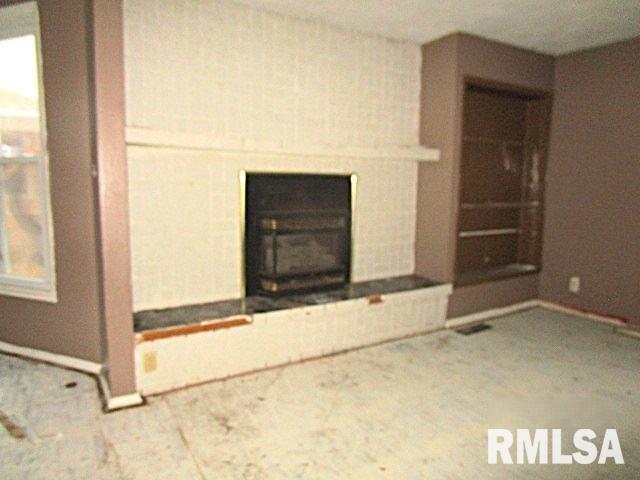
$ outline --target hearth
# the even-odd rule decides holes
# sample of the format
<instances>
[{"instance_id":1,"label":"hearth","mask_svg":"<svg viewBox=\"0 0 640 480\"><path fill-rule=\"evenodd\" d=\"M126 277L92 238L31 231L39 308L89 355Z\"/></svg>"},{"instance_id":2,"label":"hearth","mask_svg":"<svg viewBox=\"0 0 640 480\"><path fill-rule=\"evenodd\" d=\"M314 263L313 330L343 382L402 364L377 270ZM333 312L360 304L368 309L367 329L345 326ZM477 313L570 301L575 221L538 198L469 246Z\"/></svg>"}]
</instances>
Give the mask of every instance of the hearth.
<instances>
[{"instance_id":1,"label":"hearth","mask_svg":"<svg viewBox=\"0 0 640 480\"><path fill-rule=\"evenodd\" d=\"M245 201L245 275L246 295L280 295L324 289L344 285L350 281L352 208L356 180L355 176L339 175L252 173L245 172L243 176Z\"/></svg>"}]
</instances>

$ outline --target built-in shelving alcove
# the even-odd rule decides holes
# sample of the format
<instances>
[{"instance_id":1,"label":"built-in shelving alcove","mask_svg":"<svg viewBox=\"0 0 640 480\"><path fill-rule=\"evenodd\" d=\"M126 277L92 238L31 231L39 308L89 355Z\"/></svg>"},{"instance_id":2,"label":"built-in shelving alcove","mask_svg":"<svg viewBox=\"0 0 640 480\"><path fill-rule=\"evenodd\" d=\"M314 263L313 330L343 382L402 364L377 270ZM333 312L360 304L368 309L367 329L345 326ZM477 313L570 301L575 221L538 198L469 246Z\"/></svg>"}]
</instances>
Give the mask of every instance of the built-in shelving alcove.
<instances>
[{"instance_id":1,"label":"built-in shelving alcove","mask_svg":"<svg viewBox=\"0 0 640 480\"><path fill-rule=\"evenodd\" d=\"M464 94L456 259L456 285L471 284L539 271L541 266L542 221L544 198L544 177L548 144L550 96L547 92L535 91L489 82L475 78L466 78Z\"/></svg>"}]
</instances>

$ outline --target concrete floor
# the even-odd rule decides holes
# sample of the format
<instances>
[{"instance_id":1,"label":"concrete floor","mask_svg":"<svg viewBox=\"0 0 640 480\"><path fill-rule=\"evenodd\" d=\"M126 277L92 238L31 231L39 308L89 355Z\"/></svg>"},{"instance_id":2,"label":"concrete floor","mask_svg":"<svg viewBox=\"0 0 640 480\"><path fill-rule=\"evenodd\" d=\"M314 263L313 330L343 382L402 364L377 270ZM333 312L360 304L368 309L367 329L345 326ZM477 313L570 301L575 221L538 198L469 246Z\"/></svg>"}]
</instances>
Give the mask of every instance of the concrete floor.
<instances>
[{"instance_id":1,"label":"concrete floor","mask_svg":"<svg viewBox=\"0 0 640 480\"><path fill-rule=\"evenodd\" d=\"M147 406L103 415L93 379L85 375L8 356L0 356L0 411L27 436L20 440L0 426L0 478L81 478L220 479L233 478L376 479L555 478L640 478L640 341L614 333L609 326L543 310L533 310L491 321L494 328L468 337L445 331L320 360L192 388L152 398ZM626 464L551 466L487 465L486 428L564 428L567 452L573 432L578 428L592 428L601 440L605 428L617 428ZM73 389L64 387L69 381L78 383Z\"/></svg>"}]
</instances>

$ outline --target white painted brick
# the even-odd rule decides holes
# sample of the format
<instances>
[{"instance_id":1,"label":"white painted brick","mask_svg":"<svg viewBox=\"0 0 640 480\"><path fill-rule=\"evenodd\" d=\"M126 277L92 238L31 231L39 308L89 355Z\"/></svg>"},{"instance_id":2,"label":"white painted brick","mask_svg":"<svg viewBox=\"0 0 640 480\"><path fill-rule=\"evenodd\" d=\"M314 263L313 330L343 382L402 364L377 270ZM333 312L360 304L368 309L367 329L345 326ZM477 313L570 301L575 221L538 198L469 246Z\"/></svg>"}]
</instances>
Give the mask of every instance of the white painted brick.
<instances>
[{"instance_id":1,"label":"white painted brick","mask_svg":"<svg viewBox=\"0 0 640 480\"><path fill-rule=\"evenodd\" d=\"M418 141L418 114L420 79L420 46L340 29L315 21L294 19L225 1L187 0L176 9L162 0L125 0L126 126L215 136L223 144L228 140L275 145L309 144L333 147L417 145ZM354 248L353 281L412 273L414 266L414 237L417 183L417 162L315 158L252 158L208 152L129 147L132 260L132 275L135 310L218 300L240 296L240 235L237 173L239 169L336 173L358 173L360 181Z\"/></svg>"},{"instance_id":2,"label":"white painted brick","mask_svg":"<svg viewBox=\"0 0 640 480\"><path fill-rule=\"evenodd\" d=\"M238 173L239 169L359 174L358 197L355 220L353 280L358 281L412 273L414 266L413 223L402 220L407 212L415 212L415 195L395 195L406 184L413 186L418 164L402 161L390 162L359 160L343 162L312 158L303 163L297 158L274 161L250 158L240 155L129 146L128 151L130 167L129 172L134 310L159 308L239 297L241 281L240 200ZM393 168L383 173L391 182L382 189L376 175L380 163L391 163Z\"/></svg>"},{"instance_id":3,"label":"white painted brick","mask_svg":"<svg viewBox=\"0 0 640 480\"><path fill-rule=\"evenodd\" d=\"M141 343L136 346L136 369L138 388L145 394L156 393L208 380L217 379L331 353L440 328L444 325L450 286L395 293L384 297L385 303L370 305L366 299L350 300L323 306L307 307L255 315L253 324ZM158 370L145 373L142 369L143 353L152 351L158 354Z\"/></svg>"},{"instance_id":4,"label":"white painted brick","mask_svg":"<svg viewBox=\"0 0 640 480\"><path fill-rule=\"evenodd\" d=\"M316 21L294 19L226 1L185 1L175 15L167 12L171 4L162 0L125 0L125 48L127 103L127 125L165 130L180 129L191 132L215 132L230 138L251 138L276 142L322 142L328 145L408 145L417 143L420 55L419 45L338 29Z\"/></svg>"}]
</instances>

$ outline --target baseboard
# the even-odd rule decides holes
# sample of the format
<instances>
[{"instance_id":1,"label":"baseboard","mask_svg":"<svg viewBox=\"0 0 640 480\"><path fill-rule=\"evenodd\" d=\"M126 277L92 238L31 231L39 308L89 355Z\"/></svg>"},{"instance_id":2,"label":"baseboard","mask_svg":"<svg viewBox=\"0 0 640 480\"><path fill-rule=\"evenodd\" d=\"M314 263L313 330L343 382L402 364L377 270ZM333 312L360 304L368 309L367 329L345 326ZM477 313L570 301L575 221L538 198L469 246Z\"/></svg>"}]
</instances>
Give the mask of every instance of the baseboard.
<instances>
[{"instance_id":1,"label":"baseboard","mask_svg":"<svg viewBox=\"0 0 640 480\"><path fill-rule=\"evenodd\" d=\"M534 299L502 307L486 310L462 316L449 319L445 322L445 327L451 329L457 328L461 326L479 322L489 319L506 315L520 311L537 307L541 304L539 300Z\"/></svg>"},{"instance_id":2,"label":"baseboard","mask_svg":"<svg viewBox=\"0 0 640 480\"><path fill-rule=\"evenodd\" d=\"M99 376L103 370L103 365L99 363L64 355L44 351L27 347L19 346L0 341L0 352L6 353L36 360L62 366L67 368L84 372Z\"/></svg>"},{"instance_id":3,"label":"baseboard","mask_svg":"<svg viewBox=\"0 0 640 480\"><path fill-rule=\"evenodd\" d=\"M103 397L105 410L110 411L125 408L142 404L143 400L139 393L135 393L116 397L112 397L108 383L104 375L104 366L99 363L64 355L44 351L27 347L19 346L0 341L0 353L5 353L35 360L90 374L97 377Z\"/></svg>"},{"instance_id":4,"label":"baseboard","mask_svg":"<svg viewBox=\"0 0 640 480\"><path fill-rule=\"evenodd\" d=\"M104 404L104 411L109 412L141 405L145 402L141 395L137 392L125 395L117 396L112 396L108 382L103 373L97 376L99 382Z\"/></svg>"},{"instance_id":5,"label":"baseboard","mask_svg":"<svg viewBox=\"0 0 640 480\"><path fill-rule=\"evenodd\" d=\"M543 300L538 301L540 307L546 309L560 312L601 322L611 325L621 327L629 324L616 317L583 310Z\"/></svg>"},{"instance_id":6,"label":"baseboard","mask_svg":"<svg viewBox=\"0 0 640 480\"><path fill-rule=\"evenodd\" d=\"M638 339L640 339L640 330L637 330L629 328L622 327L618 327L614 329L617 333L630 337Z\"/></svg>"},{"instance_id":7,"label":"baseboard","mask_svg":"<svg viewBox=\"0 0 640 480\"><path fill-rule=\"evenodd\" d=\"M503 307L486 310L463 316L453 318L446 321L445 327L451 329L457 328L461 326L479 322L493 318L502 316L528 309L538 307L547 309L597 321L618 327L628 327L629 324L615 317L570 307L552 302L535 299Z\"/></svg>"}]
</instances>

